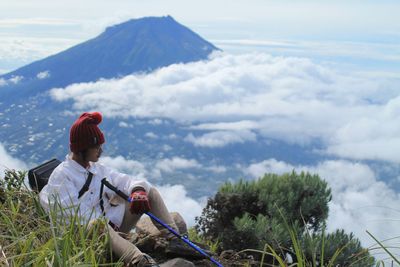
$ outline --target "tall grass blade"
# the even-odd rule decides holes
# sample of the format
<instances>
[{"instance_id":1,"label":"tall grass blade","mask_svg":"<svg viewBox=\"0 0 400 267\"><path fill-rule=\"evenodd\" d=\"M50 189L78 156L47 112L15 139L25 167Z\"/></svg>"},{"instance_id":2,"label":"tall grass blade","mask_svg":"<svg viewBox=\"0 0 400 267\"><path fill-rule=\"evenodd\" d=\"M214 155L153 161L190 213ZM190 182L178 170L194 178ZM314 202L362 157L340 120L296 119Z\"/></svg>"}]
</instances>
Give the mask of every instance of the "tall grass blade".
<instances>
[{"instance_id":1,"label":"tall grass blade","mask_svg":"<svg viewBox=\"0 0 400 267\"><path fill-rule=\"evenodd\" d=\"M379 244L380 247L393 259L396 263L400 265L400 262L388 249L378 240L368 231L366 231L369 236L374 239L377 244Z\"/></svg>"}]
</instances>

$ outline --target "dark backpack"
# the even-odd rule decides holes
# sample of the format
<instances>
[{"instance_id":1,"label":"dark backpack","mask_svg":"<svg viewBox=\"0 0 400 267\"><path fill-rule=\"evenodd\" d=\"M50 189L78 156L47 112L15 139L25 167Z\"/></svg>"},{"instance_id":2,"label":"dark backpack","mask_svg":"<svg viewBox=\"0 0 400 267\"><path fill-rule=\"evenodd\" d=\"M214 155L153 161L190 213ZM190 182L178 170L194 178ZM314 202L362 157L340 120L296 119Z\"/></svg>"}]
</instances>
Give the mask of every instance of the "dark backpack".
<instances>
[{"instance_id":1,"label":"dark backpack","mask_svg":"<svg viewBox=\"0 0 400 267\"><path fill-rule=\"evenodd\" d=\"M53 159L51 160L46 162L28 171L28 177L30 186L32 190L37 192L39 193L48 182L49 178L54 169L62 162L57 159ZM91 183L93 175L93 173L89 172L89 174L87 178L85 183L79 192L78 198L80 198L84 193L88 191L90 183Z\"/></svg>"},{"instance_id":2,"label":"dark backpack","mask_svg":"<svg viewBox=\"0 0 400 267\"><path fill-rule=\"evenodd\" d=\"M30 186L33 191L40 192L44 186L48 183L48 180L51 174L54 170L54 169L62 162L57 159L53 159L51 160L46 162L28 171L28 175L29 183Z\"/></svg>"}]
</instances>

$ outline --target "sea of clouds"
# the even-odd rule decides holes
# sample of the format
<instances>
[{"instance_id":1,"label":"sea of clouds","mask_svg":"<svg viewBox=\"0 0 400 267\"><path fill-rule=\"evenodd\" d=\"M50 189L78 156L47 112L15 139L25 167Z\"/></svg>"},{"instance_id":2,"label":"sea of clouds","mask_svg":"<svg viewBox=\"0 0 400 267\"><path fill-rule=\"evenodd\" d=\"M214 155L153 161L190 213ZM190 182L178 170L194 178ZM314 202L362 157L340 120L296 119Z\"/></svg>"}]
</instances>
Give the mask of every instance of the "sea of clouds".
<instances>
[{"instance_id":1,"label":"sea of clouds","mask_svg":"<svg viewBox=\"0 0 400 267\"><path fill-rule=\"evenodd\" d=\"M182 122L197 122L192 126L194 133L186 137L187 141L199 146L219 147L237 142L255 141L258 135L303 145L307 145L314 140L322 141L325 146L323 153L351 159L383 160L393 162L400 162L400 154L395 152L400 149L400 124L396 123L400 110L400 99L397 80L374 77L370 74L346 73L314 63L306 58L275 57L265 54L253 54L237 55L221 54L207 61L185 64L176 64L159 70L147 75L130 75L120 79L102 80L92 83L73 84L65 88L53 89L50 94L57 101L73 100L75 110L99 110L109 117L127 118L132 117L146 117L167 118ZM208 130L207 134L197 135L196 130Z\"/></svg>"},{"instance_id":2,"label":"sea of clouds","mask_svg":"<svg viewBox=\"0 0 400 267\"><path fill-rule=\"evenodd\" d=\"M277 57L261 53L234 55L220 53L213 55L209 60L186 64L177 64L166 67L149 74L137 74L120 78L87 83L74 84L64 88L52 89L51 95L55 101L72 100L77 114L87 110L99 110L104 116L128 121L131 117L166 118L185 123L192 131L184 140L200 147L221 147L236 143L257 142L259 137L271 138L306 147L316 141L322 144L322 148L314 152L332 156L334 160L324 160L313 166L293 165L273 158L241 167L244 175L256 178L267 172L281 173L296 170L317 173L328 182L333 194L328 221L328 230L340 228L352 231L367 245L374 243L365 233L366 229L381 239L398 236L400 227L400 196L371 169L366 160L374 160L395 164L400 162L400 126L398 120L400 113L400 96L397 79L359 72L350 72L316 63L307 58ZM191 159L177 158L160 159L153 170L147 170L144 163L119 157L102 159L104 162L124 172L144 177L185 168L194 169L202 167L201 163ZM158 184L170 209L179 211L190 224L194 224L194 217L200 215L205 199L193 199L182 185L172 185ZM223 171L231 166L215 166L216 170ZM3 148L0 159L9 158Z\"/></svg>"}]
</instances>

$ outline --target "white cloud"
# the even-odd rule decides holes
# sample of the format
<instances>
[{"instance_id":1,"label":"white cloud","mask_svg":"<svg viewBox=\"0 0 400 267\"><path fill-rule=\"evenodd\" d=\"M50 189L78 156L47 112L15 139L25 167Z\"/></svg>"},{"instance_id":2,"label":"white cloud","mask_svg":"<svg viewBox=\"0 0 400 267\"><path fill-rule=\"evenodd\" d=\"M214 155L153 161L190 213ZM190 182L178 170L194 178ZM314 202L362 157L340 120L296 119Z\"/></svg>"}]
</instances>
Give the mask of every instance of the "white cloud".
<instances>
[{"instance_id":1,"label":"white cloud","mask_svg":"<svg viewBox=\"0 0 400 267\"><path fill-rule=\"evenodd\" d=\"M0 78L0 87L3 86L7 85L7 81L3 78Z\"/></svg>"},{"instance_id":2,"label":"white cloud","mask_svg":"<svg viewBox=\"0 0 400 267\"><path fill-rule=\"evenodd\" d=\"M38 73L36 77L39 79L45 79L50 77L50 72L48 71L45 71Z\"/></svg>"},{"instance_id":3,"label":"white cloud","mask_svg":"<svg viewBox=\"0 0 400 267\"><path fill-rule=\"evenodd\" d=\"M175 134L170 134L169 136L168 134L168 139L169 139L173 140L178 138L179 137Z\"/></svg>"},{"instance_id":4,"label":"white cloud","mask_svg":"<svg viewBox=\"0 0 400 267\"><path fill-rule=\"evenodd\" d=\"M282 161L278 161L275 159L269 159L261 162L252 164L246 168L245 169L245 173L254 177L260 177L264 175L266 173L272 173L281 174L289 172L291 172L294 168L293 166Z\"/></svg>"},{"instance_id":5,"label":"white cloud","mask_svg":"<svg viewBox=\"0 0 400 267\"><path fill-rule=\"evenodd\" d=\"M380 138L376 140L371 139L365 140L353 140L352 142L344 143L333 145L328 148L328 152L343 157L358 159L384 160L391 161L400 162L400 156L397 149L400 145L400 138ZM394 149L389 149L392 147Z\"/></svg>"},{"instance_id":6,"label":"white cloud","mask_svg":"<svg viewBox=\"0 0 400 267\"><path fill-rule=\"evenodd\" d=\"M100 163L104 164L121 172L129 175L133 175L141 179L156 179L162 177L161 171L169 173L172 173L176 171L187 169L195 169L203 167L196 160L177 157L162 159L153 164L154 163L143 163L138 161L126 159L122 156L118 156L114 158L110 157L100 157ZM166 151L171 148L167 146L167 147L162 148Z\"/></svg>"},{"instance_id":7,"label":"white cloud","mask_svg":"<svg viewBox=\"0 0 400 267\"><path fill-rule=\"evenodd\" d=\"M251 121L246 120L246 121L229 122L211 123L206 123L193 126L189 127L189 129L198 130L249 130L256 129L260 127L258 123L255 121Z\"/></svg>"},{"instance_id":8,"label":"white cloud","mask_svg":"<svg viewBox=\"0 0 400 267\"><path fill-rule=\"evenodd\" d=\"M23 76L14 76L11 78L7 80L12 83L17 84L23 79Z\"/></svg>"},{"instance_id":9,"label":"white cloud","mask_svg":"<svg viewBox=\"0 0 400 267\"><path fill-rule=\"evenodd\" d=\"M17 31L13 30L6 34L1 34L1 24L0 27L0 34L1 38L0 47L0 62L3 68L6 68L10 71L18 68L33 62L33 61L42 59L53 54L55 54L85 40L85 38L83 39L66 38L58 36L43 37L42 35L32 36L36 34L29 32L21 33Z\"/></svg>"},{"instance_id":10,"label":"white cloud","mask_svg":"<svg viewBox=\"0 0 400 267\"><path fill-rule=\"evenodd\" d=\"M211 171L215 173L225 173L227 170L228 169L224 166L215 165L213 166L207 167L206 169Z\"/></svg>"},{"instance_id":11,"label":"white cloud","mask_svg":"<svg viewBox=\"0 0 400 267\"><path fill-rule=\"evenodd\" d=\"M94 83L84 83L71 85L63 89L55 89L51 91L52 97L58 101L73 100L75 109L80 110L94 109L100 110L108 117L140 117L169 118L186 124L190 129L211 131L200 136L190 135L185 139L199 146L216 147L238 142L255 141L257 135L303 145L309 144L316 140L324 145L325 152L349 158L376 159L400 162L400 155L393 152L400 149L400 126L396 121L400 99L396 79L356 73L344 73L339 69L316 64L306 58L274 57L264 54L231 55L220 54L207 61L172 65L147 75L132 75L119 79L105 80Z\"/></svg>"},{"instance_id":12,"label":"white cloud","mask_svg":"<svg viewBox=\"0 0 400 267\"><path fill-rule=\"evenodd\" d=\"M165 144L162 146L162 150L165 151L170 151L174 148L169 145Z\"/></svg>"},{"instance_id":13,"label":"white cloud","mask_svg":"<svg viewBox=\"0 0 400 267\"><path fill-rule=\"evenodd\" d=\"M299 56L348 57L369 60L375 60L400 61L400 56L394 52L400 50L400 46L397 44L392 44L384 42L372 42L346 41L336 40L332 41L328 40L309 41L299 40L268 40L246 39L218 39L210 41L220 47L235 47L238 49L245 47L251 47L258 50L262 49L266 51L279 52L286 55L295 54Z\"/></svg>"},{"instance_id":14,"label":"white cloud","mask_svg":"<svg viewBox=\"0 0 400 267\"><path fill-rule=\"evenodd\" d=\"M121 121L120 123L119 121L119 125L118 123L119 127L124 128L128 128L129 126L129 124L125 122Z\"/></svg>"},{"instance_id":15,"label":"white cloud","mask_svg":"<svg viewBox=\"0 0 400 267\"><path fill-rule=\"evenodd\" d=\"M200 168L203 166L195 160L193 159L187 159L179 157L174 157L170 159L163 159L161 160L156 163L156 168L162 171L167 172L174 172L175 170L188 169L196 168Z\"/></svg>"},{"instance_id":16,"label":"white cloud","mask_svg":"<svg viewBox=\"0 0 400 267\"><path fill-rule=\"evenodd\" d=\"M149 124L154 125L160 125L164 122L160 119L156 118L157 119L154 119L150 121L149 120Z\"/></svg>"},{"instance_id":17,"label":"white cloud","mask_svg":"<svg viewBox=\"0 0 400 267\"><path fill-rule=\"evenodd\" d=\"M296 166L280 161L273 159L269 159L259 163L251 164L244 172L258 178L268 172L280 174L294 170L298 172L303 171L307 171L311 173L317 173L323 179L327 181L332 191L333 198L329 205L328 230L333 231L338 228L342 228L349 232L354 232L357 237L362 241L363 246L368 246L375 243L366 233L366 229L373 234L380 240L396 237L400 235L400 220L398 219L400 215L400 211L396 208L400 206L400 195L382 181L379 181L374 172L365 164L357 163L341 160L333 160L325 161L315 166Z\"/></svg>"},{"instance_id":18,"label":"white cloud","mask_svg":"<svg viewBox=\"0 0 400 267\"><path fill-rule=\"evenodd\" d=\"M54 26L59 25L63 26L68 25L75 25L79 22L78 21L62 19L52 18L26 18L22 19L21 18L17 19L0 19L0 27L9 27L14 28L19 25L31 25L29 26L36 25L49 25Z\"/></svg>"},{"instance_id":19,"label":"white cloud","mask_svg":"<svg viewBox=\"0 0 400 267\"><path fill-rule=\"evenodd\" d=\"M21 76L17 75L18 76L12 76L12 77L8 79L0 78L0 87L3 86L5 86L11 83L13 84L17 84L21 82L24 78L25 77ZM43 76L46 74L40 73L36 76L40 79L48 78ZM40 74L42 78L39 78L39 74Z\"/></svg>"},{"instance_id":20,"label":"white cloud","mask_svg":"<svg viewBox=\"0 0 400 267\"><path fill-rule=\"evenodd\" d=\"M10 72L10 69L2 69L0 66L0 75L3 74Z\"/></svg>"},{"instance_id":21,"label":"white cloud","mask_svg":"<svg viewBox=\"0 0 400 267\"><path fill-rule=\"evenodd\" d=\"M155 133L151 132L148 132L144 135L147 137L153 139L157 139L158 137Z\"/></svg>"},{"instance_id":22,"label":"white cloud","mask_svg":"<svg viewBox=\"0 0 400 267\"><path fill-rule=\"evenodd\" d=\"M175 211L180 213L185 220L189 227L195 225L195 220L194 220L196 216L200 216L204 205L199 201L195 200L187 195L186 189L181 185L165 185L161 186L156 186L162 196L164 200L169 211Z\"/></svg>"},{"instance_id":23,"label":"white cloud","mask_svg":"<svg viewBox=\"0 0 400 267\"><path fill-rule=\"evenodd\" d=\"M28 170L28 166L22 161L9 155L4 147L0 142L0 177L4 177L4 171L7 169L12 169L24 171L24 170Z\"/></svg>"},{"instance_id":24,"label":"white cloud","mask_svg":"<svg viewBox=\"0 0 400 267\"><path fill-rule=\"evenodd\" d=\"M121 156L118 156L114 158L108 157L101 157L100 159L100 163L115 169L119 171L120 172L125 173L129 175L133 175L139 178L140 179L146 179L148 173L145 166L140 162L133 160L128 160Z\"/></svg>"},{"instance_id":25,"label":"white cloud","mask_svg":"<svg viewBox=\"0 0 400 267\"><path fill-rule=\"evenodd\" d=\"M398 120L400 113L400 95L391 99L380 109L376 109L376 113L366 114L355 121L347 123L340 127L332 138L327 152L344 157L359 159L380 159L398 162L400 161L400 155L397 151L397 148L400 147L400 127Z\"/></svg>"},{"instance_id":26,"label":"white cloud","mask_svg":"<svg viewBox=\"0 0 400 267\"><path fill-rule=\"evenodd\" d=\"M218 131L207 133L199 137L194 136L192 133L185 137L185 141L193 143L195 146L206 147L221 147L225 146L229 144L238 143L243 143L249 141L256 141L256 135L250 131L243 130L241 131Z\"/></svg>"}]
</instances>

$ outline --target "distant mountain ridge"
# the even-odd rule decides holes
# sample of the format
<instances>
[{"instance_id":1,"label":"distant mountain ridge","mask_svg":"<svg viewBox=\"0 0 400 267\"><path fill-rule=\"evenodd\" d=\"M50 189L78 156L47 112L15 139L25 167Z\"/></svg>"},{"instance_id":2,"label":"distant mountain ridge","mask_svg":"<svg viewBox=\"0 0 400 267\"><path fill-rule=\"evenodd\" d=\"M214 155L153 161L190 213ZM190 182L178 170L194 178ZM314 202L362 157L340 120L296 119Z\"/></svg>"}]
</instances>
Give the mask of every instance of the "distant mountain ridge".
<instances>
[{"instance_id":1,"label":"distant mountain ridge","mask_svg":"<svg viewBox=\"0 0 400 267\"><path fill-rule=\"evenodd\" d=\"M32 95L54 87L63 87L73 83L95 81L101 78L114 78L138 72L147 72L176 63L184 63L206 59L210 53L219 49L186 27L178 23L170 16L164 17L149 17L138 19L133 19L123 23L109 27L99 36L61 52L30 64L11 72L0 76L0 79L9 80L18 76L21 80L17 83L9 82L2 91L11 90L9 97L16 93L20 96L25 94Z\"/></svg>"}]
</instances>

